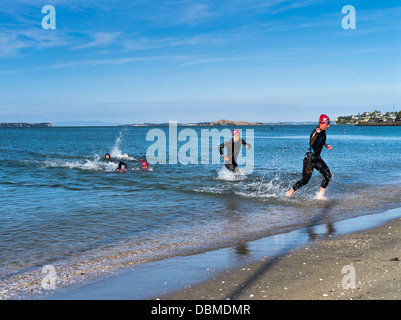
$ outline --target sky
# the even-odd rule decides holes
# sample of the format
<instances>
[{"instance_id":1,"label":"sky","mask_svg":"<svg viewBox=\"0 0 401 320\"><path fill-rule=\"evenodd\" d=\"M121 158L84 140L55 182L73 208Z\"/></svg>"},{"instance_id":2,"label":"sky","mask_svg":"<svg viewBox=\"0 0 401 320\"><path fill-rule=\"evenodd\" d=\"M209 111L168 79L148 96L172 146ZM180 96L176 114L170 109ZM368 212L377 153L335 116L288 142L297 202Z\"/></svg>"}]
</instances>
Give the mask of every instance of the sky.
<instances>
[{"instance_id":1,"label":"sky","mask_svg":"<svg viewBox=\"0 0 401 320\"><path fill-rule=\"evenodd\" d=\"M341 115L348 115L377 110L384 112L401 109L401 1L342 0L232 0L228 1L158 0L107 1L101 0L0 0L0 122L51 122L55 125L70 122L120 124L175 121L187 123L226 119L240 121L277 122L286 121L316 121L321 113L327 113L332 120ZM344 29L343 19L348 24L348 12L341 12L346 4L355 7L355 29ZM55 10L55 29L43 28L42 21L49 23L47 11L41 13L44 5L52 5Z\"/></svg>"}]
</instances>

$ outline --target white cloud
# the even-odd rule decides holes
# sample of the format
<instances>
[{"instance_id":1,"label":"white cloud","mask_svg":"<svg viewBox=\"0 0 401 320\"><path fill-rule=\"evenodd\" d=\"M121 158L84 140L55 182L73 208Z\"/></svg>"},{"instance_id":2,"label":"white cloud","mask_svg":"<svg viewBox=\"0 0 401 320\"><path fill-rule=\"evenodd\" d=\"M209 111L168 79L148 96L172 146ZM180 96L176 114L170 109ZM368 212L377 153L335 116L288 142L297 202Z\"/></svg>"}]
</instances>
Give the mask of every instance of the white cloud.
<instances>
[{"instance_id":1,"label":"white cloud","mask_svg":"<svg viewBox=\"0 0 401 320\"><path fill-rule=\"evenodd\" d=\"M90 40L81 44L76 45L72 50L78 50L96 47L105 47L110 45L115 42L122 33L123 32L89 32L89 36Z\"/></svg>"},{"instance_id":2,"label":"white cloud","mask_svg":"<svg viewBox=\"0 0 401 320\"><path fill-rule=\"evenodd\" d=\"M31 49L35 50L40 49L54 47L68 46L68 37L59 32L47 31L37 28L17 28L15 29L7 29L0 32L0 57L7 58L21 55L21 51L24 49Z\"/></svg>"}]
</instances>

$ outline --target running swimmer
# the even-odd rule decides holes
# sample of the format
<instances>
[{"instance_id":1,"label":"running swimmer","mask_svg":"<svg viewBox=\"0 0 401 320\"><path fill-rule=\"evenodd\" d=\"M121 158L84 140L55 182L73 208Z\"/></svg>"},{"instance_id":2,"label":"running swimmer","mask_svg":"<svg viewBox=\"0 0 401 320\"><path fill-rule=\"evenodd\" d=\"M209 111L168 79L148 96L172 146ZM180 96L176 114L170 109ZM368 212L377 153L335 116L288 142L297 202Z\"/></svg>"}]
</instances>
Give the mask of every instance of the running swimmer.
<instances>
[{"instance_id":1,"label":"running swimmer","mask_svg":"<svg viewBox=\"0 0 401 320\"><path fill-rule=\"evenodd\" d=\"M323 146L332 151L332 146L326 144L326 132L328 129L330 124L330 120L328 116L324 114L322 114L319 119L319 126L313 130L310 136L309 144L310 146L304 158L303 163L302 179L295 183L293 187L289 191L285 192L288 197L291 197L295 191L308 183L312 175L314 169L315 169L322 174L324 178L321 184L320 190L316 198L319 199L325 199L324 194L329 183L332 177L329 169L325 162L321 159L320 155L323 148Z\"/></svg>"},{"instance_id":2,"label":"running swimmer","mask_svg":"<svg viewBox=\"0 0 401 320\"><path fill-rule=\"evenodd\" d=\"M225 161L225 167L232 172L238 172L238 169L237 158L240 151L241 146L244 145L246 149L250 149L251 145L243 140L244 139L240 139L240 133L238 129L234 129L233 132L233 138L230 140L223 143L219 146L219 151L221 155ZM225 156L222 149L224 148L227 147L227 156Z\"/></svg>"}]
</instances>

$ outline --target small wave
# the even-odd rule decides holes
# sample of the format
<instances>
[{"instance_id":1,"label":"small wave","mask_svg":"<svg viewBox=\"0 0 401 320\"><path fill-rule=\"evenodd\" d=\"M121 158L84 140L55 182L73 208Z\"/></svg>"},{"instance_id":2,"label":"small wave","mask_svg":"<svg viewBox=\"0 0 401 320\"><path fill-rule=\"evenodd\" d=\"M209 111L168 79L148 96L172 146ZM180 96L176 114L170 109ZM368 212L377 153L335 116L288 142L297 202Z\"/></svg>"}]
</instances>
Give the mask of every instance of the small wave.
<instances>
[{"instance_id":1,"label":"small wave","mask_svg":"<svg viewBox=\"0 0 401 320\"><path fill-rule=\"evenodd\" d=\"M46 160L43 165L48 168L63 168L74 169L104 171L115 171L118 164L112 162L108 162L102 161L98 158L92 160L87 159L83 161L75 160L62 160L58 159L50 160Z\"/></svg>"},{"instance_id":2,"label":"small wave","mask_svg":"<svg viewBox=\"0 0 401 320\"><path fill-rule=\"evenodd\" d=\"M236 191L235 194L245 197L263 200L274 198L276 199L283 198L285 192L285 188L280 178L276 176L270 179L265 179L264 177L259 181L253 181L249 183L242 186L241 190Z\"/></svg>"},{"instance_id":3,"label":"small wave","mask_svg":"<svg viewBox=\"0 0 401 320\"><path fill-rule=\"evenodd\" d=\"M212 187L202 187L194 189L195 192L205 193L216 194L227 194L230 192L231 188L228 186L216 186Z\"/></svg>"},{"instance_id":4,"label":"small wave","mask_svg":"<svg viewBox=\"0 0 401 320\"><path fill-rule=\"evenodd\" d=\"M236 173L232 172L225 167L222 167L218 172L218 178L219 180L228 181L241 181L245 179L247 177L246 176L245 172L241 169L237 168L238 170Z\"/></svg>"},{"instance_id":5,"label":"small wave","mask_svg":"<svg viewBox=\"0 0 401 320\"><path fill-rule=\"evenodd\" d=\"M111 158L117 160L117 162L113 161L103 161L104 155L95 154L92 159L76 160L54 159L50 160L46 160L44 166L50 168L59 168L78 169L85 170L108 171L115 171L118 166L118 160L127 160L134 161L139 160L125 153L121 149L121 145L126 129L123 129L119 134L115 141L114 145L110 153ZM136 170L135 166L133 169L131 170Z\"/></svg>"},{"instance_id":6,"label":"small wave","mask_svg":"<svg viewBox=\"0 0 401 320\"><path fill-rule=\"evenodd\" d=\"M285 192L287 189L286 182L283 182L279 177L261 178L254 179L250 178L246 180L246 175L242 174L236 174L231 172L224 167L218 173L218 180L238 182L234 184L228 183L210 186L196 188L192 191L203 193L216 194L234 194L242 197L263 200L274 198L278 199L282 198L286 199Z\"/></svg>"}]
</instances>

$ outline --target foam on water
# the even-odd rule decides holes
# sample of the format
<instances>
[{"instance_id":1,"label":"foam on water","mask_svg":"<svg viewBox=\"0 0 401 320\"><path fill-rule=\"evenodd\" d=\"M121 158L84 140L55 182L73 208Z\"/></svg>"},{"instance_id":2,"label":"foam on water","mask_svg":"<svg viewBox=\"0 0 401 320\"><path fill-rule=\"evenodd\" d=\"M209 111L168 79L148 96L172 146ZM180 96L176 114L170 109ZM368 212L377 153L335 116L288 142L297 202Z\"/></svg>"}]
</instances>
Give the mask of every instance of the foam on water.
<instances>
[{"instance_id":1,"label":"foam on water","mask_svg":"<svg viewBox=\"0 0 401 320\"><path fill-rule=\"evenodd\" d=\"M241 181L247 178L244 170L240 168L236 168L238 169L237 172L233 172L229 170L225 167L222 167L218 172L218 179L224 181Z\"/></svg>"},{"instance_id":2,"label":"foam on water","mask_svg":"<svg viewBox=\"0 0 401 320\"><path fill-rule=\"evenodd\" d=\"M110 172L115 171L118 166L119 161L137 161L139 160L129 155L121 150L121 146L124 136L125 129L122 129L119 134L115 140L114 144L110 152L108 152L113 160L108 161L104 161L104 155L100 155L96 153L89 158L80 159L80 160L60 158L50 159L44 160L44 162L39 162L35 161L39 166L42 165L47 168L62 168L75 169L88 170L103 171ZM134 166L130 166L129 170L136 170L141 169Z\"/></svg>"}]
</instances>

